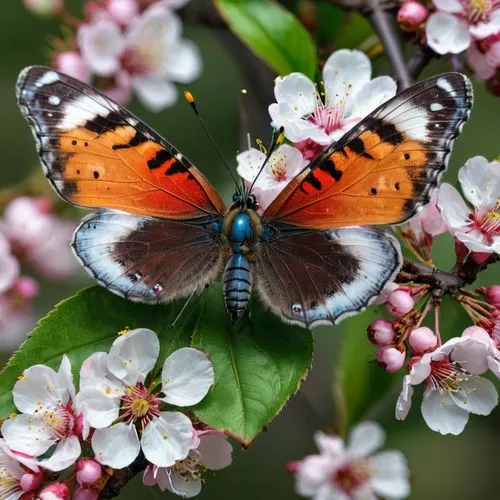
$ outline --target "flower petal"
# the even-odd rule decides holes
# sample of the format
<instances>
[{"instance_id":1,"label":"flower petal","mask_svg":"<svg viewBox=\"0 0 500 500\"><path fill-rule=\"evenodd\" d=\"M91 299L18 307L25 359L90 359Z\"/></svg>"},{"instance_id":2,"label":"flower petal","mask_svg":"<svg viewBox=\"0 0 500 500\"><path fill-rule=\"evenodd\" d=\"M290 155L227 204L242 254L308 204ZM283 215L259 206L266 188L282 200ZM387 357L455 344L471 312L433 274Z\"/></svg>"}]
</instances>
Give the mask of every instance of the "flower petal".
<instances>
[{"instance_id":1,"label":"flower petal","mask_svg":"<svg viewBox=\"0 0 500 500\"><path fill-rule=\"evenodd\" d=\"M383 451L369 458L369 463L374 472L370 482L373 488L377 494L385 498L404 498L408 496L410 492L409 473L406 457L399 451Z\"/></svg>"},{"instance_id":2,"label":"flower petal","mask_svg":"<svg viewBox=\"0 0 500 500\"><path fill-rule=\"evenodd\" d=\"M467 160L464 167L460 168L458 176L465 198L476 207L483 206L487 206L496 202L500 196L500 164L497 162L489 162L484 156L476 156Z\"/></svg>"},{"instance_id":3,"label":"flower petal","mask_svg":"<svg viewBox=\"0 0 500 500\"><path fill-rule=\"evenodd\" d=\"M64 380L51 368L47 366L39 364L31 367L24 371L22 377L15 383L13 391L13 397L15 405L21 412L32 414L36 410L42 408L47 409L51 409L56 407L59 401L63 403L67 403L69 399L69 394Z\"/></svg>"},{"instance_id":4,"label":"flower petal","mask_svg":"<svg viewBox=\"0 0 500 500\"><path fill-rule=\"evenodd\" d=\"M108 366L111 373L129 385L134 385L138 382L144 382L147 375L155 365L158 358L160 347L158 337L154 331L143 328L138 328L118 337L113 343L109 352Z\"/></svg>"},{"instance_id":5,"label":"flower petal","mask_svg":"<svg viewBox=\"0 0 500 500\"><path fill-rule=\"evenodd\" d=\"M426 35L428 45L437 53L442 55L448 53L457 54L463 52L469 47L471 39L469 32L469 27L467 22L451 14L443 12L438 12L430 16L426 24Z\"/></svg>"},{"instance_id":6,"label":"flower petal","mask_svg":"<svg viewBox=\"0 0 500 500\"><path fill-rule=\"evenodd\" d=\"M262 152L254 148L250 148L249 150L244 151L237 155L236 159L237 161L237 171L240 176L245 180L252 183L255 178L259 172L261 167L265 160L266 155Z\"/></svg>"},{"instance_id":7,"label":"flower petal","mask_svg":"<svg viewBox=\"0 0 500 500\"><path fill-rule=\"evenodd\" d=\"M385 439L385 434L382 428L375 422L366 421L359 424L352 429L349 435L348 444L346 450L349 456L359 457L368 456L382 445Z\"/></svg>"},{"instance_id":8,"label":"flower petal","mask_svg":"<svg viewBox=\"0 0 500 500\"><path fill-rule=\"evenodd\" d=\"M43 421L41 417L34 417L30 415L20 414L12 418L5 420L1 428L2 434L8 447L13 450L32 456L39 456L47 451L53 445L55 441L52 437L47 426Z\"/></svg>"},{"instance_id":9,"label":"flower petal","mask_svg":"<svg viewBox=\"0 0 500 500\"><path fill-rule=\"evenodd\" d=\"M131 464L139 454L140 448L139 440L135 426L120 422L110 427L95 430L91 442L95 457L101 464L110 466L116 469L120 469Z\"/></svg>"},{"instance_id":10,"label":"flower petal","mask_svg":"<svg viewBox=\"0 0 500 500\"><path fill-rule=\"evenodd\" d=\"M478 39L483 39L493 35L497 35L500 31L500 9L496 8L498 9L491 13L489 20L486 22L479 22L475 24L471 24L469 28L472 35L473 36Z\"/></svg>"},{"instance_id":11,"label":"flower petal","mask_svg":"<svg viewBox=\"0 0 500 500\"><path fill-rule=\"evenodd\" d=\"M278 103L285 102L290 105L296 117L303 117L308 115L313 112L316 107L317 91L313 82L302 73L295 72L283 77L276 77L275 84L274 93Z\"/></svg>"},{"instance_id":12,"label":"flower petal","mask_svg":"<svg viewBox=\"0 0 500 500\"><path fill-rule=\"evenodd\" d=\"M480 375L488 370L488 365L487 356L489 351L488 346L477 340L471 338L455 346L450 356L451 360L457 362L469 372L474 375Z\"/></svg>"},{"instance_id":13,"label":"flower petal","mask_svg":"<svg viewBox=\"0 0 500 500\"><path fill-rule=\"evenodd\" d=\"M168 480L165 485L167 490L179 496L186 498L191 498L198 495L201 491L202 482L200 478L194 478L191 474L182 475L176 471L172 471L168 476Z\"/></svg>"},{"instance_id":14,"label":"flower petal","mask_svg":"<svg viewBox=\"0 0 500 500\"><path fill-rule=\"evenodd\" d=\"M298 465L298 469L296 475L296 491L299 495L306 496L313 496L320 490L322 486L329 483L330 478L336 467L336 462L332 457L324 455L314 455L306 457Z\"/></svg>"},{"instance_id":15,"label":"flower petal","mask_svg":"<svg viewBox=\"0 0 500 500\"><path fill-rule=\"evenodd\" d=\"M77 436L74 435L60 440L55 450L50 458L40 461L39 464L45 469L57 472L65 469L72 465L77 460L81 453L81 448L79 440Z\"/></svg>"},{"instance_id":16,"label":"flower petal","mask_svg":"<svg viewBox=\"0 0 500 500\"><path fill-rule=\"evenodd\" d=\"M390 76L380 76L364 84L355 95L353 101L351 115L359 119L363 118L389 99L396 95L397 85L395 81Z\"/></svg>"},{"instance_id":17,"label":"flower petal","mask_svg":"<svg viewBox=\"0 0 500 500\"><path fill-rule=\"evenodd\" d=\"M141 444L144 454L148 461L159 467L169 467L175 464L176 460L181 460L186 458L189 452L192 439L193 428L190 419L180 412L161 412L160 417L154 418L145 428L142 434Z\"/></svg>"},{"instance_id":18,"label":"flower petal","mask_svg":"<svg viewBox=\"0 0 500 500\"><path fill-rule=\"evenodd\" d=\"M110 426L118 417L121 401L120 397L110 397L103 391L98 388L86 387L77 395L77 403L91 427L98 429Z\"/></svg>"},{"instance_id":19,"label":"flower petal","mask_svg":"<svg viewBox=\"0 0 500 500\"><path fill-rule=\"evenodd\" d=\"M370 81L371 75L371 64L369 58L362 52L355 50L342 49L332 53L327 60L323 68L323 77L327 104L330 106L342 105L346 107L346 114L350 115L350 107L354 96L359 92L362 87Z\"/></svg>"},{"instance_id":20,"label":"flower petal","mask_svg":"<svg viewBox=\"0 0 500 500\"><path fill-rule=\"evenodd\" d=\"M19 275L20 269L20 265L18 260L14 256L9 253L0 253L0 293L3 293L9 289L13 286L16 279Z\"/></svg>"},{"instance_id":21,"label":"flower petal","mask_svg":"<svg viewBox=\"0 0 500 500\"><path fill-rule=\"evenodd\" d=\"M423 400L421 407L422 415L429 428L444 435L449 434L458 435L463 431L469 418L469 412L455 405L448 392L441 392L427 388L424 392Z\"/></svg>"},{"instance_id":22,"label":"flower petal","mask_svg":"<svg viewBox=\"0 0 500 500\"><path fill-rule=\"evenodd\" d=\"M433 0L434 5L437 9L445 12L454 13L461 13L465 10L460 0Z\"/></svg>"},{"instance_id":23,"label":"flower petal","mask_svg":"<svg viewBox=\"0 0 500 500\"><path fill-rule=\"evenodd\" d=\"M473 377L461 383L461 390L452 395L453 402L459 407L471 413L479 415L489 415L493 409L498 405L498 396L497 391L493 383L489 380L478 377Z\"/></svg>"},{"instance_id":24,"label":"flower petal","mask_svg":"<svg viewBox=\"0 0 500 500\"><path fill-rule=\"evenodd\" d=\"M202 62L198 47L192 41L182 39L173 47L169 47L168 56L166 63L167 78L176 82L183 83L189 83L196 79L200 76L202 68Z\"/></svg>"},{"instance_id":25,"label":"flower petal","mask_svg":"<svg viewBox=\"0 0 500 500\"><path fill-rule=\"evenodd\" d=\"M71 401L74 401L75 397L75 388L73 380L73 376L72 372L71 363L68 357L64 354L61 361L60 367L58 371L58 375L60 380L60 385L65 386L68 392Z\"/></svg>"},{"instance_id":26,"label":"flower petal","mask_svg":"<svg viewBox=\"0 0 500 500\"><path fill-rule=\"evenodd\" d=\"M158 112L175 104L178 99L178 93L176 87L171 83L163 78L152 75L148 75L146 76L137 76L132 79L132 84L139 98L144 106L154 112Z\"/></svg>"},{"instance_id":27,"label":"flower petal","mask_svg":"<svg viewBox=\"0 0 500 500\"><path fill-rule=\"evenodd\" d=\"M414 391L413 387L411 384L409 375L405 375L403 379L403 387L397 401L396 406L396 420L404 420L407 416L411 407L411 402Z\"/></svg>"},{"instance_id":28,"label":"flower petal","mask_svg":"<svg viewBox=\"0 0 500 500\"><path fill-rule=\"evenodd\" d=\"M196 404L203 399L214 382L214 371L213 366L206 354L196 349L190 348L182 348L175 351L167 357L164 363L162 371L162 383L163 391L165 395L162 399L167 403L178 406L191 406Z\"/></svg>"},{"instance_id":29,"label":"flower petal","mask_svg":"<svg viewBox=\"0 0 500 500\"><path fill-rule=\"evenodd\" d=\"M438 207L444 220L451 230L458 229L469 226L470 222L469 215L470 217L471 212L458 192L454 187L447 183L443 183L439 188L437 204Z\"/></svg>"},{"instance_id":30,"label":"flower petal","mask_svg":"<svg viewBox=\"0 0 500 500\"><path fill-rule=\"evenodd\" d=\"M197 450L200 455L200 461L205 467L211 470L219 470L229 466L232 461L232 447L223 432L209 431L200 435Z\"/></svg>"},{"instance_id":31,"label":"flower petal","mask_svg":"<svg viewBox=\"0 0 500 500\"><path fill-rule=\"evenodd\" d=\"M321 431L315 432L314 439L315 443L318 449L322 455L328 455L333 458L340 457L344 452L344 444L343 440L339 437L334 435L327 435Z\"/></svg>"}]
</instances>

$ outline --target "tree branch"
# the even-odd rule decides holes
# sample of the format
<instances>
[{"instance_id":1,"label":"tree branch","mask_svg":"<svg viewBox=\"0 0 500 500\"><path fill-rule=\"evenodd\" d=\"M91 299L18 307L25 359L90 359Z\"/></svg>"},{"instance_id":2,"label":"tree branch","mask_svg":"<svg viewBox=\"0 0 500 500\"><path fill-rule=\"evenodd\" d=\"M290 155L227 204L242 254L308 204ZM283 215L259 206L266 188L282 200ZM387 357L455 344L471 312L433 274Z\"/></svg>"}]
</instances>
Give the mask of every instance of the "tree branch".
<instances>
[{"instance_id":1,"label":"tree branch","mask_svg":"<svg viewBox=\"0 0 500 500\"><path fill-rule=\"evenodd\" d=\"M147 462L142 452L141 452L134 462L129 466L118 470L114 470L112 475L107 481L99 496L100 499L110 499L119 496L121 489L134 477L146 468ZM116 453L120 453L119 449Z\"/></svg>"}]
</instances>

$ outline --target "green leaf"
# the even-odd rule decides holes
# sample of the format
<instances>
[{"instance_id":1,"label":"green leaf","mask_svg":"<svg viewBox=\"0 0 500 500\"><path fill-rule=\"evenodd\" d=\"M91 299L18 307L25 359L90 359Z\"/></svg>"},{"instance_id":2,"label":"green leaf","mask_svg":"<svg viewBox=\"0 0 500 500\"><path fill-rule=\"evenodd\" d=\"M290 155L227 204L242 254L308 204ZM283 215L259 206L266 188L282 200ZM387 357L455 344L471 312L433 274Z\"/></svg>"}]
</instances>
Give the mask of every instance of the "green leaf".
<instances>
[{"instance_id":1,"label":"green leaf","mask_svg":"<svg viewBox=\"0 0 500 500\"><path fill-rule=\"evenodd\" d=\"M136 328L141 327L153 329L159 336L161 348L159 360L163 360L169 353L181 347L189 345L193 328L194 315L181 317L181 322L175 329L169 328L179 309L179 303L165 306L152 306L129 302L99 287L94 287L82 291L76 295L62 302L40 322L21 347L11 358L0 374L0 418L4 418L16 410L12 401L12 389L19 375L27 368L35 364L45 364L55 369L58 368L63 354L67 354L71 361L76 381L78 381L79 366L93 352L108 351L118 332L125 327Z\"/></svg>"},{"instance_id":2,"label":"green leaf","mask_svg":"<svg viewBox=\"0 0 500 500\"><path fill-rule=\"evenodd\" d=\"M265 61L280 74L284 75L295 71L303 73L313 80L318 64L315 46L310 34L291 12L275 2L262 0L214 0L215 5L232 30L251 50Z\"/></svg>"},{"instance_id":3,"label":"green leaf","mask_svg":"<svg viewBox=\"0 0 500 500\"><path fill-rule=\"evenodd\" d=\"M232 326L223 312L224 307L220 296L211 295L209 305L204 311L199 320L197 329L193 337L193 346L208 353L214 363L216 381L213 390L194 410L195 415L201 420L215 429L223 430L237 439L244 445L248 445L279 412L290 396L298 390L312 363L313 345L311 331L285 324L279 319L263 309L257 300L253 300L250 321L238 327Z\"/></svg>"},{"instance_id":4,"label":"green leaf","mask_svg":"<svg viewBox=\"0 0 500 500\"><path fill-rule=\"evenodd\" d=\"M366 417L367 412L380 403L384 395L393 389L398 382L399 378L386 372L375 362L375 348L369 341L367 337L367 329L370 323L378 316L377 309L370 308L367 312L349 319L344 323L345 337L339 357L334 387L334 395L339 418L339 432L344 433L353 424Z\"/></svg>"}]
</instances>

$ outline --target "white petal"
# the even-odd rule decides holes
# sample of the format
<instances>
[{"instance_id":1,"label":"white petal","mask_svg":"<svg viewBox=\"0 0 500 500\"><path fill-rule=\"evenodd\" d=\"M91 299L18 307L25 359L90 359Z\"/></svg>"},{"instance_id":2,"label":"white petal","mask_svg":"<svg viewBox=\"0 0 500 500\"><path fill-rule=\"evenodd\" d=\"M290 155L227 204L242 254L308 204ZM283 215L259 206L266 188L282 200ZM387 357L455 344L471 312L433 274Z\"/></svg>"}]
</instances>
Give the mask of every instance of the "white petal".
<instances>
[{"instance_id":1,"label":"white petal","mask_svg":"<svg viewBox=\"0 0 500 500\"><path fill-rule=\"evenodd\" d=\"M283 144L277 148L277 150L272 154L266 167L267 171L272 174L272 169L275 164L284 164L286 172L286 180L289 181L299 174L308 163L308 161L304 159L300 150L287 144Z\"/></svg>"},{"instance_id":2,"label":"white petal","mask_svg":"<svg viewBox=\"0 0 500 500\"><path fill-rule=\"evenodd\" d=\"M314 496L314 500L365 500L360 498L354 498L354 495L350 495L346 493L343 489L337 487L332 483L322 485ZM367 496L366 500L371 500L375 500Z\"/></svg>"},{"instance_id":3,"label":"white petal","mask_svg":"<svg viewBox=\"0 0 500 500\"><path fill-rule=\"evenodd\" d=\"M462 390L452 395L452 398L456 405L469 412L478 415L489 415L493 409L498 405L498 395L494 384L489 380L477 377L474 377L461 383Z\"/></svg>"},{"instance_id":4,"label":"white petal","mask_svg":"<svg viewBox=\"0 0 500 500\"><path fill-rule=\"evenodd\" d=\"M348 456L368 456L382 445L385 439L385 434L382 428L375 422L366 421L359 424L352 429L349 435L347 450Z\"/></svg>"},{"instance_id":5,"label":"white petal","mask_svg":"<svg viewBox=\"0 0 500 500\"><path fill-rule=\"evenodd\" d=\"M168 481L165 486L167 490L172 492L179 496L186 498L191 498L198 495L201 491L202 481L198 478L194 478L190 475L182 475L178 472L172 471L168 476Z\"/></svg>"},{"instance_id":6,"label":"white petal","mask_svg":"<svg viewBox=\"0 0 500 500\"><path fill-rule=\"evenodd\" d=\"M409 473L406 457L400 451L385 451L377 454L369 459L370 467L374 469L374 474L371 479L371 484L377 494L385 498L404 498L408 496L410 492Z\"/></svg>"},{"instance_id":7,"label":"white petal","mask_svg":"<svg viewBox=\"0 0 500 500\"><path fill-rule=\"evenodd\" d=\"M342 456L344 453L344 444L343 440L339 437L334 435L333 436L327 435L320 431L319 431L314 434L314 440L317 447L321 455L328 455L333 458Z\"/></svg>"},{"instance_id":8,"label":"white petal","mask_svg":"<svg viewBox=\"0 0 500 500\"><path fill-rule=\"evenodd\" d=\"M432 0L437 9L445 12L454 13L462 13L464 10L464 8L460 1L461 0Z\"/></svg>"},{"instance_id":9,"label":"white petal","mask_svg":"<svg viewBox=\"0 0 500 500\"><path fill-rule=\"evenodd\" d=\"M78 33L78 44L83 57L93 72L101 76L110 76L118 70L120 64L119 59L120 54L124 46L124 39L118 25L109 19L100 19L90 24L83 24L79 26Z\"/></svg>"},{"instance_id":10,"label":"white petal","mask_svg":"<svg viewBox=\"0 0 500 500\"><path fill-rule=\"evenodd\" d=\"M403 379L403 387L397 401L396 406L396 420L404 420L407 416L411 407L411 401L414 391L413 387L410 382L410 377L406 374Z\"/></svg>"},{"instance_id":11,"label":"white petal","mask_svg":"<svg viewBox=\"0 0 500 500\"><path fill-rule=\"evenodd\" d=\"M458 192L454 187L447 183L443 183L439 188L437 205L445 222L451 230L462 228L467 226L471 223L469 217L471 212Z\"/></svg>"},{"instance_id":12,"label":"white petal","mask_svg":"<svg viewBox=\"0 0 500 500\"><path fill-rule=\"evenodd\" d=\"M18 260L12 255L8 253L0 253L0 293L3 293L12 287L15 281L19 274L20 270L20 265Z\"/></svg>"},{"instance_id":13,"label":"white petal","mask_svg":"<svg viewBox=\"0 0 500 500\"><path fill-rule=\"evenodd\" d=\"M121 397L124 393L124 386L123 382L111 373L108 367L108 361L109 357L108 353L98 352L94 353L83 362L80 371L80 389L82 390L86 388L99 389L109 397Z\"/></svg>"},{"instance_id":14,"label":"white petal","mask_svg":"<svg viewBox=\"0 0 500 500\"><path fill-rule=\"evenodd\" d=\"M265 160L266 155L262 152L252 147L251 149L244 151L237 155L236 159L237 161L237 171L240 176L247 181L252 182L255 178L259 171L262 165Z\"/></svg>"},{"instance_id":15,"label":"white petal","mask_svg":"<svg viewBox=\"0 0 500 500\"><path fill-rule=\"evenodd\" d=\"M197 450L200 455L200 461L205 467L211 470L219 470L229 466L232 461L232 447L223 432L209 431L201 435L199 444Z\"/></svg>"},{"instance_id":16,"label":"white petal","mask_svg":"<svg viewBox=\"0 0 500 500\"><path fill-rule=\"evenodd\" d=\"M202 62L198 47L192 42L188 40L181 40L173 47L169 47L168 59L166 63L166 77L171 80L181 83L189 83L196 79L200 76L202 68Z\"/></svg>"},{"instance_id":17,"label":"white petal","mask_svg":"<svg viewBox=\"0 0 500 500\"><path fill-rule=\"evenodd\" d=\"M206 354L196 349L190 348L182 348L175 351L167 357L164 363L162 373L162 384L164 395L163 401L176 406L191 406L196 404L203 399L214 382L214 371L213 366Z\"/></svg>"},{"instance_id":18,"label":"white petal","mask_svg":"<svg viewBox=\"0 0 500 500\"><path fill-rule=\"evenodd\" d=\"M3 436L8 447L13 450L32 456L38 456L44 453L54 444L55 440L52 438L48 428L40 417L34 417L24 414L19 414L14 418L5 420L1 428Z\"/></svg>"},{"instance_id":19,"label":"white petal","mask_svg":"<svg viewBox=\"0 0 500 500\"><path fill-rule=\"evenodd\" d=\"M276 78L274 92L276 99L278 103L285 102L291 106L291 108L297 117L301 117L306 116L313 112L316 107L316 95L317 91L315 85L311 80L301 73L292 73L284 77L280 77Z\"/></svg>"},{"instance_id":20,"label":"white petal","mask_svg":"<svg viewBox=\"0 0 500 500\"><path fill-rule=\"evenodd\" d=\"M175 461L185 459L189 452L192 439L193 428L190 419L180 412L161 412L160 417L153 419L146 427L143 432L141 440L141 444L144 454L148 461L160 467L169 467L174 465Z\"/></svg>"},{"instance_id":21,"label":"white petal","mask_svg":"<svg viewBox=\"0 0 500 500\"><path fill-rule=\"evenodd\" d=\"M78 394L77 401L79 406L90 426L98 429L110 426L118 416L121 402L120 397L109 397L99 388L86 387Z\"/></svg>"},{"instance_id":22,"label":"white petal","mask_svg":"<svg viewBox=\"0 0 500 500\"><path fill-rule=\"evenodd\" d=\"M464 166L459 171L458 177L462 188L463 193L467 200L476 207L494 204L500 196L500 169L494 162L490 163L487 159L481 156L476 156L469 159Z\"/></svg>"},{"instance_id":23,"label":"white petal","mask_svg":"<svg viewBox=\"0 0 500 500\"><path fill-rule=\"evenodd\" d=\"M418 361L413 364L410 371L409 376L409 382L413 385L417 385L423 382L431 373L431 367L430 365L432 358L430 353L427 353Z\"/></svg>"},{"instance_id":24,"label":"white petal","mask_svg":"<svg viewBox=\"0 0 500 500\"><path fill-rule=\"evenodd\" d=\"M486 22L480 22L476 24L471 24L469 29L471 33L475 38L479 39L483 39L493 35L497 35L500 31L500 10L497 6L495 11L491 13L489 20Z\"/></svg>"},{"instance_id":25,"label":"white petal","mask_svg":"<svg viewBox=\"0 0 500 500\"><path fill-rule=\"evenodd\" d=\"M94 433L91 441L96 460L102 464L107 465L116 469L120 469L131 464L139 454L140 448L139 440L135 426L120 422L108 428L102 429L97 429Z\"/></svg>"},{"instance_id":26,"label":"white petal","mask_svg":"<svg viewBox=\"0 0 500 500\"><path fill-rule=\"evenodd\" d=\"M350 115L349 108L355 95L359 92L362 87L370 81L371 75L371 64L369 58L362 52L355 50L342 49L331 54L325 63L323 70L323 75L326 97L326 101L331 107L340 104L346 106L346 113Z\"/></svg>"},{"instance_id":27,"label":"white petal","mask_svg":"<svg viewBox=\"0 0 500 500\"><path fill-rule=\"evenodd\" d=\"M155 332L148 329L140 328L128 332L118 337L113 343L109 352L108 366L111 373L129 385L134 385L138 382L144 382L147 375L155 365L159 355L160 347L158 338Z\"/></svg>"},{"instance_id":28,"label":"white petal","mask_svg":"<svg viewBox=\"0 0 500 500\"><path fill-rule=\"evenodd\" d=\"M60 440L55 450L49 459L39 461L40 465L45 469L57 472L65 469L72 465L79 457L81 453L81 448L79 440L77 436L71 436Z\"/></svg>"},{"instance_id":29,"label":"white petal","mask_svg":"<svg viewBox=\"0 0 500 500\"><path fill-rule=\"evenodd\" d=\"M74 401L75 397L75 388L73 380L73 376L72 372L71 363L69 359L66 355L63 355L62 359L58 373L60 382L59 383L61 387L64 386L67 390L71 401Z\"/></svg>"},{"instance_id":30,"label":"white petal","mask_svg":"<svg viewBox=\"0 0 500 500\"><path fill-rule=\"evenodd\" d=\"M467 22L451 14L443 12L438 12L430 16L426 24L426 35L428 45L436 52L441 55L449 53L456 54L463 52L469 47L470 41L469 27Z\"/></svg>"},{"instance_id":31,"label":"white petal","mask_svg":"<svg viewBox=\"0 0 500 500\"><path fill-rule=\"evenodd\" d=\"M64 380L52 369L44 365L35 365L23 371L23 376L18 380L14 386L13 393L13 399L16 406L21 412L31 414L36 410L42 407L45 409L49 408L51 409L56 407L59 401L66 403L69 399L69 394Z\"/></svg>"},{"instance_id":32,"label":"white petal","mask_svg":"<svg viewBox=\"0 0 500 500\"><path fill-rule=\"evenodd\" d=\"M296 475L296 490L299 495L306 496L312 496L316 494L324 484L328 484L331 476L335 469L336 463L332 457L323 455L312 455L314 456L309 456L300 462Z\"/></svg>"},{"instance_id":33,"label":"white petal","mask_svg":"<svg viewBox=\"0 0 500 500\"><path fill-rule=\"evenodd\" d=\"M479 375L488 370L488 365L487 356L489 351L488 346L471 338L468 342L464 342L457 345L452 352L450 357L453 361L457 362L469 372L474 375Z\"/></svg>"},{"instance_id":34,"label":"white petal","mask_svg":"<svg viewBox=\"0 0 500 500\"><path fill-rule=\"evenodd\" d=\"M352 106L351 115L359 119L363 118L389 99L396 95L397 87L396 83L390 76L380 76L364 84L355 95Z\"/></svg>"},{"instance_id":35,"label":"white petal","mask_svg":"<svg viewBox=\"0 0 500 500\"><path fill-rule=\"evenodd\" d=\"M157 76L152 75L150 76L137 76L133 78L132 83L137 94L143 105L152 111L158 112L175 104L178 98L178 93L176 87L171 83Z\"/></svg>"},{"instance_id":36,"label":"white petal","mask_svg":"<svg viewBox=\"0 0 500 500\"><path fill-rule=\"evenodd\" d=\"M10 458L14 460L18 467L19 463L23 465L34 472L39 472L38 462L35 458L25 454L16 452L9 448L6 443L5 440L0 438L0 451ZM25 470L21 469L22 472L20 478L25 472Z\"/></svg>"},{"instance_id":37,"label":"white petal","mask_svg":"<svg viewBox=\"0 0 500 500\"><path fill-rule=\"evenodd\" d=\"M448 434L459 435L464 429L469 417L469 412L455 405L447 392L441 392L427 388L424 393L421 409L423 417L426 423L431 429L444 435Z\"/></svg>"},{"instance_id":38,"label":"white petal","mask_svg":"<svg viewBox=\"0 0 500 500\"><path fill-rule=\"evenodd\" d=\"M489 368L492 372L497 378L500 378L500 359L491 355L487 357L488 361L488 364Z\"/></svg>"},{"instance_id":39,"label":"white petal","mask_svg":"<svg viewBox=\"0 0 500 500\"><path fill-rule=\"evenodd\" d=\"M478 252L491 253L493 250L492 244L488 242L484 235L479 229L474 229L467 232L456 231L454 234L455 238L463 242L466 247L470 250L474 252Z\"/></svg>"}]
</instances>

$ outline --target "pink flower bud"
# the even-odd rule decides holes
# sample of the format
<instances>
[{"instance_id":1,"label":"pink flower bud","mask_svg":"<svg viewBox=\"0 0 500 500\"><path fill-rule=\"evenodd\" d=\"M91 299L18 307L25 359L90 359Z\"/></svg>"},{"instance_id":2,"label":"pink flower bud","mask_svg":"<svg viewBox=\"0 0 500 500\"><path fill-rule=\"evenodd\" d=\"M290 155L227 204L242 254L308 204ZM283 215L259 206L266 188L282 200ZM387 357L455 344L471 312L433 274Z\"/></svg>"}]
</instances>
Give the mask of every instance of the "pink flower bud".
<instances>
[{"instance_id":1,"label":"pink flower bud","mask_svg":"<svg viewBox=\"0 0 500 500\"><path fill-rule=\"evenodd\" d=\"M79 484L92 484L99 480L102 474L102 470L101 466L98 462L93 459L89 458L83 458L77 461L76 466L77 473L76 474L76 478Z\"/></svg>"},{"instance_id":2,"label":"pink flower bud","mask_svg":"<svg viewBox=\"0 0 500 500\"><path fill-rule=\"evenodd\" d=\"M107 10L111 17L114 21L120 24L125 25L129 24L138 14L138 6L136 0L106 0L106 6Z\"/></svg>"},{"instance_id":3,"label":"pink flower bud","mask_svg":"<svg viewBox=\"0 0 500 500\"><path fill-rule=\"evenodd\" d=\"M405 350L400 351L400 350L394 347L390 346L384 346L379 349L377 353L376 358L380 366L390 373L394 373L398 371L403 367L405 359Z\"/></svg>"},{"instance_id":4,"label":"pink flower bud","mask_svg":"<svg viewBox=\"0 0 500 500\"><path fill-rule=\"evenodd\" d=\"M57 54L54 61L54 66L60 71L85 83L90 83L91 72L85 61L79 53L75 51L68 51Z\"/></svg>"},{"instance_id":5,"label":"pink flower bud","mask_svg":"<svg viewBox=\"0 0 500 500\"><path fill-rule=\"evenodd\" d=\"M389 345L393 342L395 333L391 322L384 318L377 318L372 322L368 328L368 337L371 342L376 345L380 346Z\"/></svg>"},{"instance_id":6,"label":"pink flower bud","mask_svg":"<svg viewBox=\"0 0 500 500\"><path fill-rule=\"evenodd\" d=\"M477 326L470 326L463 331L462 336L463 337L467 337L474 338L485 343L487 343L490 339L490 337L488 333L484 328Z\"/></svg>"},{"instance_id":7,"label":"pink flower bud","mask_svg":"<svg viewBox=\"0 0 500 500\"><path fill-rule=\"evenodd\" d=\"M409 343L412 349L415 353L419 354L435 349L437 345L437 338L434 333L430 328L426 327L420 327L411 331L409 338Z\"/></svg>"},{"instance_id":8,"label":"pink flower bud","mask_svg":"<svg viewBox=\"0 0 500 500\"><path fill-rule=\"evenodd\" d=\"M72 497L72 500L97 500L99 496L98 492L95 489L87 488L80 487L75 490Z\"/></svg>"},{"instance_id":9,"label":"pink flower bud","mask_svg":"<svg viewBox=\"0 0 500 500\"><path fill-rule=\"evenodd\" d=\"M481 290L487 301L491 304L498 308L500 308L500 286L498 285L494 285L488 287Z\"/></svg>"},{"instance_id":10,"label":"pink flower bud","mask_svg":"<svg viewBox=\"0 0 500 500\"><path fill-rule=\"evenodd\" d=\"M53 16L59 13L63 8L63 0L23 0L24 6L29 10L34 13L38 15L45 16Z\"/></svg>"},{"instance_id":11,"label":"pink flower bud","mask_svg":"<svg viewBox=\"0 0 500 500\"><path fill-rule=\"evenodd\" d=\"M408 0L401 6L397 14L397 19L403 29L407 31L415 31L426 19L428 15L428 9L418 1Z\"/></svg>"},{"instance_id":12,"label":"pink flower bud","mask_svg":"<svg viewBox=\"0 0 500 500\"><path fill-rule=\"evenodd\" d=\"M39 488L44 479L44 475L41 471L37 473L26 473L22 476L20 481L20 485L23 491L26 492L32 491Z\"/></svg>"},{"instance_id":13,"label":"pink flower bud","mask_svg":"<svg viewBox=\"0 0 500 500\"><path fill-rule=\"evenodd\" d=\"M66 484L59 482L55 482L50 484L44 488L42 490L39 494L38 498L42 500L68 500L70 496L70 490Z\"/></svg>"},{"instance_id":14,"label":"pink flower bud","mask_svg":"<svg viewBox=\"0 0 500 500\"><path fill-rule=\"evenodd\" d=\"M414 305L414 300L408 292L398 289L391 293L388 299L386 306L386 310L392 315L399 318L411 311Z\"/></svg>"},{"instance_id":15,"label":"pink flower bud","mask_svg":"<svg viewBox=\"0 0 500 500\"><path fill-rule=\"evenodd\" d=\"M39 285L34 279L29 276L21 276L16 282L14 286L15 291L19 297L25 300L31 300L35 298L38 294L39 290Z\"/></svg>"}]
</instances>

